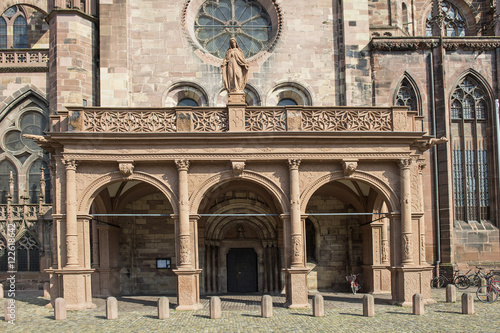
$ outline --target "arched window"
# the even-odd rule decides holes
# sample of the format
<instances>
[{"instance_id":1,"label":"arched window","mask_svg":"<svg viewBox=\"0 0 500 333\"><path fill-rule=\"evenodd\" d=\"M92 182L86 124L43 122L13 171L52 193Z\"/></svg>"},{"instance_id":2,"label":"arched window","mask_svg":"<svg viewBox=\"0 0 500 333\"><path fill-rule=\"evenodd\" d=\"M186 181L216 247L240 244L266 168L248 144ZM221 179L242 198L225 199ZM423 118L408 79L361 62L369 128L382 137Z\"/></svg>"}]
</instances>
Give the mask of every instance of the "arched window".
<instances>
[{"instance_id":1,"label":"arched window","mask_svg":"<svg viewBox=\"0 0 500 333\"><path fill-rule=\"evenodd\" d=\"M19 16L15 19L13 29L13 47L16 48L28 48L27 26L27 24L26 20L23 16Z\"/></svg>"},{"instance_id":2,"label":"arched window","mask_svg":"<svg viewBox=\"0 0 500 333\"><path fill-rule=\"evenodd\" d=\"M417 99L416 94L412 85L406 76L402 81L396 96L395 105L400 106L408 106L410 111L419 111L418 108Z\"/></svg>"},{"instance_id":3,"label":"arched window","mask_svg":"<svg viewBox=\"0 0 500 333\"><path fill-rule=\"evenodd\" d=\"M456 87L451 100L451 116L452 126L451 130L453 167L453 181L455 216L455 220L468 222L490 220L490 208L488 166L488 148L487 123L488 105L485 92L473 78L468 76Z\"/></svg>"},{"instance_id":4,"label":"arched window","mask_svg":"<svg viewBox=\"0 0 500 333\"><path fill-rule=\"evenodd\" d=\"M290 98L283 98L278 102L278 106L282 106L297 105L296 101Z\"/></svg>"},{"instance_id":5,"label":"arched window","mask_svg":"<svg viewBox=\"0 0 500 333\"><path fill-rule=\"evenodd\" d=\"M443 28L446 36L451 36L461 37L465 36L466 30L466 22L463 16L459 11L454 5L447 1L442 1L441 3L442 13L444 17L443 24ZM426 36L432 36L432 10L427 19L426 24Z\"/></svg>"},{"instance_id":6,"label":"arched window","mask_svg":"<svg viewBox=\"0 0 500 333\"><path fill-rule=\"evenodd\" d=\"M2 17L0 17L0 49L3 49L7 48L7 24L4 18Z\"/></svg>"},{"instance_id":7,"label":"arched window","mask_svg":"<svg viewBox=\"0 0 500 333\"><path fill-rule=\"evenodd\" d=\"M17 249L17 254L16 259L18 267L17 268L18 271L39 271L40 267L39 262L39 247L38 243L34 237L28 233L25 233L18 242Z\"/></svg>"},{"instance_id":8,"label":"arched window","mask_svg":"<svg viewBox=\"0 0 500 333\"><path fill-rule=\"evenodd\" d=\"M10 161L4 160L0 162L0 204L7 204L7 196L9 195L10 181L9 182L11 173L14 181L14 193L13 202L16 203L18 195L17 178L17 171L14 165Z\"/></svg>"},{"instance_id":9,"label":"arched window","mask_svg":"<svg viewBox=\"0 0 500 333\"><path fill-rule=\"evenodd\" d=\"M199 106L197 102L194 99L190 98L183 98L178 102L177 106L186 106L195 107Z\"/></svg>"},{"instance_id":10,"label":"arched window","mask_svg":"<svg viewBox=\"0 0 500 333\"><path fill-rule=\"evenodd\" d=\"M410 33L410 29L409 24L410 26L409 17L407 6L405 3L402 3L402 12L403 26L404 30L408 33Z\"/></svg>"},{"instance_id":11,"label":"arched window","mask_svg":"<svg viewBox=\"0 0 500 333\"><path fill-rule=\"evenodd\" d=\"M7 245L5 240L0 235L0 272L4 272L9 270L8 267L8 262Z\"/></svg>"}]
</instances>

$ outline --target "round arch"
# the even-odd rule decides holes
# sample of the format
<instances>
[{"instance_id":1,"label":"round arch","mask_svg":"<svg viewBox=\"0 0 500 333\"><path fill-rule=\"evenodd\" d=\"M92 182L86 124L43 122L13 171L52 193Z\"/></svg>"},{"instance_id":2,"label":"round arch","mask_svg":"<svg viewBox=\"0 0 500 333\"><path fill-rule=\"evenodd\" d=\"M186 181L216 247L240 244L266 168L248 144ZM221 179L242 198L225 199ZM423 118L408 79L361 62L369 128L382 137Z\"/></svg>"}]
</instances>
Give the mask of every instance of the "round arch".
<instances>
[{"instance_id":1,"label":"round arch","mask_svg":"<svg viewBox=\"0 0 500 333\"><path fill-rule=\"evenodd\" d=\"M301 206L302 214L306 214L305 210L310 199L319 188L328 183L338 180L355 180L363 182L371 186L382 195L384 196L387 202L389 211L400 211L399 198L390 186L378 178L364 171L355 171L350 177L346 177L343 170L339 170L320 177L317 179L303 191L300 198L301 200Z\"/></svg>"},{"instance_id":2,"label":"round arch","mask_svg":"<svg viewBox=\"0 0 500 333\"><path fill-rule=\"evenodd\" d=\"M243 171L240 177L235 177L232 170L227 170L212 176L205 180L191 196L190 199L190 212L197 212L202 201L205 196L211 188L218 184L232 180L247 180L263 186L279 203L282 212L288 211L288 206L287 197L281 188L280 188L273 182L267 178L253 171Z\"/></svg>"},{"instance_id":3,"label":"round arch","mask_svg":"<svg viewBox=\"0 0 500 333\"><path fill-rule=\"evenodd\" d=\"M77 202L78 212L85 214L89 211L92 203L101 190L102 190L111 183L118 181L123 181L124 179L123 175L119 172L113 172L102 176L93 181L83 192ZM175 214L179 214L177 204L178 200L174 192L165 184L158 179L148 174L141 172L135 172L126 179L128 180L135 180L147 183L157 188L166 196L170 203Z\"/></svg>"},{"instance_id":4,"label":"round arch","mask_svg":"<svg viewBox=\"0 0 500 333\"><path fill-rule=\"evenodd\" d=\"M7 9L10 7L15 5L28 6L41 12L42 14L47 15L48 11L48 1L44 0L24 0L20 2L19 1L11 0L7 0L0 4L0 13L2 13Z\"/></svg>"}]
</instances>

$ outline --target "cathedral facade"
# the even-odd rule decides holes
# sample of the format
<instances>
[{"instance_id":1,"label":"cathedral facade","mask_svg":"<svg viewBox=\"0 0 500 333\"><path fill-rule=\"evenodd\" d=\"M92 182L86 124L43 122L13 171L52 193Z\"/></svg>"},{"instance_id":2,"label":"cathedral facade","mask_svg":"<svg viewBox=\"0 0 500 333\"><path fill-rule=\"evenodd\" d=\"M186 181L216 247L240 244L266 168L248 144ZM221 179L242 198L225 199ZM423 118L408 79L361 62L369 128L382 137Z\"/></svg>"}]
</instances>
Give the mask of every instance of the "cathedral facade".
<instances>
[{"instance_id":1,"label":"cathedral facade","mask_svg":"<svg viewBox=\"0 0 500 333\"><path fill-rule=\"evenodd\" d=\"M92 308L92 297L115 295L177 295L178 310L198 309L200 295L232 293L285 293L289 308L307 307L309 292L347 290L346 275L359 274L364 293L391 293L394 303L406 305L417 291L430 301L430 280L439 268L451 272L455 267L494 266L500 262L499 217L498 85L500 77L500 9L495 1L437 0L393 0L382 3L374 0L313 1L306 6L297 0L133 0L6 0L0 6L0 279L15 271L22 288L36 288L49 281L52 301L63 296L69 309ZM232 48L233 66L227 60Z\"/></svg>"}]
</instances>

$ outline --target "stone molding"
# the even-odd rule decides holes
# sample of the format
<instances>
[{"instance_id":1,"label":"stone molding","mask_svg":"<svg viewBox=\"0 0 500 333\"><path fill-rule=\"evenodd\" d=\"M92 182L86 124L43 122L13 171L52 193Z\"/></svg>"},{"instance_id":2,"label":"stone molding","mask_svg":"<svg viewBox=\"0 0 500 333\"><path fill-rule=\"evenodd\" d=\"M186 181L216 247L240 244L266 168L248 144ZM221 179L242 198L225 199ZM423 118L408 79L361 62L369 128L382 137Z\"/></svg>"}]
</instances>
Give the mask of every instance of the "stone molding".
<instances>
[{"instance_id":1,"label":"stone molding","mask_svg":"<svg viewBox=\"0 0 500 333\"><path fill-rule=\"evenodd\" d=\"M373 37L371 43L371 49L377 51L405 51L426 50L438 47L439 45L439 38L425 37L395 37L391 38L385 37ZM495 37L460 37L456 38L448 37L443 37L443 47L448 51L464 50L485 51L496 49L500 47L500 39Z\"/></svg>"}]
</instances>

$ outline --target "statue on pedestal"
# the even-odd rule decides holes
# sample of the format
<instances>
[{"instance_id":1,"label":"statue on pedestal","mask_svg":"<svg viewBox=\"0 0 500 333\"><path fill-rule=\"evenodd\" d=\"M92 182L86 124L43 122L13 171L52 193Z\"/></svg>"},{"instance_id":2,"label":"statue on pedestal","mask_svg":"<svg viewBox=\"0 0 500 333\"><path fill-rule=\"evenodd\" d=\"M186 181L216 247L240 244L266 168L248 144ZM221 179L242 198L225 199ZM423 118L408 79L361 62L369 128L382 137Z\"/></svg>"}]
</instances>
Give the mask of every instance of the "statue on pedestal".
<instances>
[{"instance_id":1,"label":"statue on pedestal","mask_svg":"<svg viewBox=\"0 0 500 333\"><path fill-rule=\"evenodd\" d=\"M237 42L235 38L230 38L230 46L226 53L225 57L221 66L222 70L223 82L224 88L227 89L228 93L243 93L247 80L248 69L249 65L244 56L243 51L239 47Z\"/></svg>"}]
</instances>

